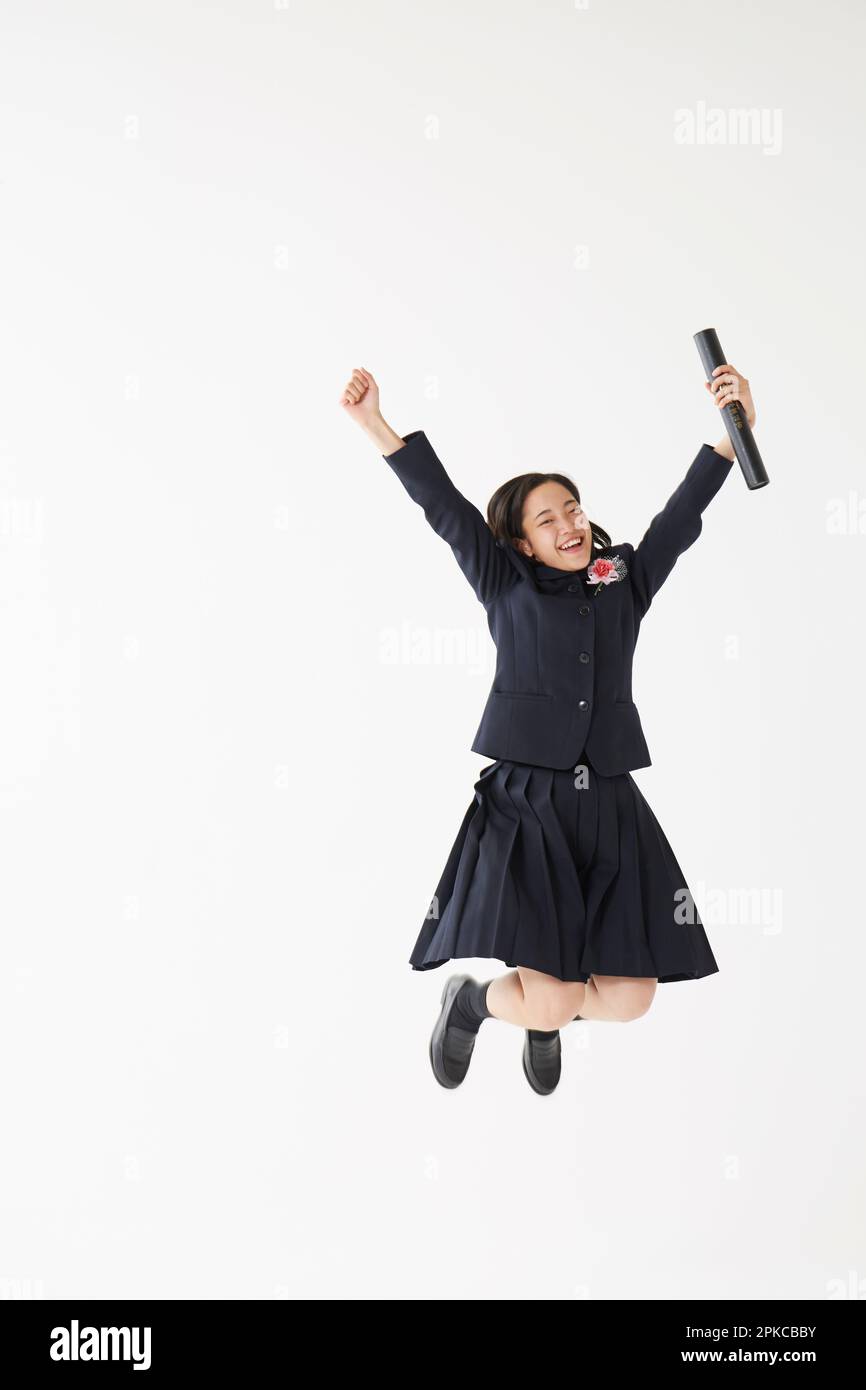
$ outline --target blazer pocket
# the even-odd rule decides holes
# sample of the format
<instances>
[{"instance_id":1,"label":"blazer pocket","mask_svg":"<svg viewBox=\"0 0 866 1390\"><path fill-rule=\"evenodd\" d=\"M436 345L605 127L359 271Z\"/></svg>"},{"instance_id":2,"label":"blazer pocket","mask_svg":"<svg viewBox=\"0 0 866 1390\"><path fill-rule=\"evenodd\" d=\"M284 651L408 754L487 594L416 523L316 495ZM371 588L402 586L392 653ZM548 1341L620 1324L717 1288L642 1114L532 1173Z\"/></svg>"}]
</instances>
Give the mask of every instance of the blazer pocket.
<instances>
[{"instance_id":1,"label":"blazer pocket","mask_svg":"<svg viewBox=\"0 0 866 1390\"><path fill-rule=\"evenodd\" d=\"M492 694L506 698L515 699L540 700L550 700L552 695L545 693L506 691L495 689Z\"/></svg>"}]
</instances>

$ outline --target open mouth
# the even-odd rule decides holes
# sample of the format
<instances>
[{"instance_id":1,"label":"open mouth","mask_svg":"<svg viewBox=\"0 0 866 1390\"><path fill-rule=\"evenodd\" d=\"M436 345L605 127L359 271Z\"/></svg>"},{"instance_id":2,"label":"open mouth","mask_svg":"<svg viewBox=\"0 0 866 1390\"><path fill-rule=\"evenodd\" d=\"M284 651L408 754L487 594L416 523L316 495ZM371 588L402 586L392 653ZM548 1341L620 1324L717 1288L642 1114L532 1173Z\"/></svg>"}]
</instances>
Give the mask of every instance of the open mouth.
<instances>
[{"instance_id":1,"label":"open mouth","mask_svg":"<svg viewBox=\"0 0 866 1390\"><path fill-rule=\"evenodd\" d=\"M560 551L564 553L580 553L585 547L585 538L582 533L580 536L570 539L559 546Z\"/></svg>"}]
</instances>

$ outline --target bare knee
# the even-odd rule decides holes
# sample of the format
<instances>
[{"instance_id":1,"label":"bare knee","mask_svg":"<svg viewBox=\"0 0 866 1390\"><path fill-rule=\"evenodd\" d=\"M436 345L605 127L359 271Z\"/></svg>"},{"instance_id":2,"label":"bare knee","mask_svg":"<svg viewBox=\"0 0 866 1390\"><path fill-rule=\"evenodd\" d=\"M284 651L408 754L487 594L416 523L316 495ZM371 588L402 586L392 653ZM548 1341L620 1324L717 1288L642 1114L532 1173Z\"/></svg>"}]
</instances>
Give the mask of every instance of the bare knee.
<instances>
[{"instance_id":1,"label":"bare knee","mask_svg":"<svg viewBox=\"0 0 866 1390\"><path fill-rule=\"evenodd\" d=\"M561 1029L571 1022L579 1011L580 1000L568 1005L556 1000L536 1004L527 1008L528 1027L541 1031L551 1031Z\"/></svg>"},{"instance_id":2,"label":"bare knee","mask_svg":"<svg viewBox=\"0 0 866 1390\"><path fill-rule=\"evenodd\" d=\"M551 1031L560 1029L573 1020L584 1000L585 986L580 982L563 982L547 976L544 981L524 982L524 993L525 1007L528 1021L527 1026L540 1031Z\"/></svg>"},{"instance_id":3,"label":"bare knee","mask_svg":"<svg viewBox=\"0 0 866 1390\"><path fill-rule=\"evenodd\" d=\"M653 1001L657 986L657 980L633 980L629 979L601 981L596 976L596 984L601 998L610 1015L617 1021L631 1021L647 1013Z\"/></svg>"}]
</instances>

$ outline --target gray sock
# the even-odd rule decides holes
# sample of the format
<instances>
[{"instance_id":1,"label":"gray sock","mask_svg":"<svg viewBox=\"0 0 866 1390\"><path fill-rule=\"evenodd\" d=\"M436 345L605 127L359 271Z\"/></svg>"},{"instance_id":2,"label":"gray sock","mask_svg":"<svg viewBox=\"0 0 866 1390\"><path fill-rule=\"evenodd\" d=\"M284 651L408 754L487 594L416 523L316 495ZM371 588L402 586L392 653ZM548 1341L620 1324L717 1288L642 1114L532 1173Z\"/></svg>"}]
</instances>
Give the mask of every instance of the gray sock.
<instances>
[{"instance_id":1,"label":"gray sock","mask_svg":"<svg viewBox=\"0 0 866 1390\"><path fill-rule=\"evenodd\" d=\"M449 1024L453 1024L476 1033L485 1019L493 1016L486 1005L486 992L491 981L480 983L473 981L467 981L462 985L455 998L449 1016Z\"/></svg>"}]
</instances>

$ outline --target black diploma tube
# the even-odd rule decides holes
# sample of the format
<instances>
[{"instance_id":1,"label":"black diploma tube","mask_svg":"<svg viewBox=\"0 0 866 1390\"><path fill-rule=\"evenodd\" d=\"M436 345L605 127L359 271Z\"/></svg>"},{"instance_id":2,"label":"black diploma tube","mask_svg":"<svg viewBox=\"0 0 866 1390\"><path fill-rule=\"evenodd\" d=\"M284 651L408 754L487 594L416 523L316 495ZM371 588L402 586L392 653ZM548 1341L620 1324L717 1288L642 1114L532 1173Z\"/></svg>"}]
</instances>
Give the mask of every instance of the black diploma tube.
<instances>
[{"instance_id":1,"label":"black diploma tube","mask_svg":"<svg viewBox=\"0 0 866 1390\"><path fill-rule=\"evenodd\" d=\"M721 410L726 428L749 489L756 489L764 486L770 481L759 452L752 432L739 402L733 400ZM716 331L710 327L695 334L694 339L708 380L713 381L713 370L728 361L722 350Z\"/></svg>"}]
</instances>

